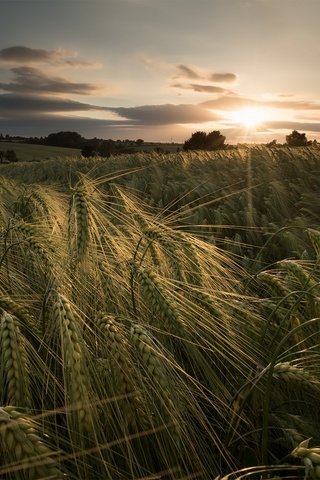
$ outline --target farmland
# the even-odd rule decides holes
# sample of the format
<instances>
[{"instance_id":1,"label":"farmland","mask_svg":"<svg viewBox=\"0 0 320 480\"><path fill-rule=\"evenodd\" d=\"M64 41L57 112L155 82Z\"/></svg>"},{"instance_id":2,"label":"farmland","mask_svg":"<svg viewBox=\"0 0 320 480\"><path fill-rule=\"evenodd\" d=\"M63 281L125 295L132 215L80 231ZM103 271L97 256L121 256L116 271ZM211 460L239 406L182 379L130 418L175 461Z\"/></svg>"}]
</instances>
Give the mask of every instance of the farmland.
<instances>
[{"instance_id":1,"label":"farmland","mask_svg":"<svg viewBox=\"0 0 320 480\"><path fill-rule=\"evenodd\" d=\"M228 151L122 155L106 159L73 157L0 166L0 242L1 246L0 273L0 372L2 389L0 415L0 477L7 479L209 479L226 476L240 470L239 476L262 475L303 478L304 468L300 457L309 460L318 479L319 451L302 443L309 438L319 446L320 340L319 268L320 250L320 151L317 147L272 149L256 146Z\"/></svg>"},{"instance_id":2,"label":"farmland","mask_svg":"<svg viewBox=\"0 0 320 480\"><path fill-rule=\"evenodd\" d=\"M23 162L48 160L60 157L62 158L67 157L80 155L80 149L73 149L60 147L40 145L27 144L19 142L10 142L0 141L0 150L4 151L11 150L15 150L18 160Z\"/></svg>"}]
</instances>

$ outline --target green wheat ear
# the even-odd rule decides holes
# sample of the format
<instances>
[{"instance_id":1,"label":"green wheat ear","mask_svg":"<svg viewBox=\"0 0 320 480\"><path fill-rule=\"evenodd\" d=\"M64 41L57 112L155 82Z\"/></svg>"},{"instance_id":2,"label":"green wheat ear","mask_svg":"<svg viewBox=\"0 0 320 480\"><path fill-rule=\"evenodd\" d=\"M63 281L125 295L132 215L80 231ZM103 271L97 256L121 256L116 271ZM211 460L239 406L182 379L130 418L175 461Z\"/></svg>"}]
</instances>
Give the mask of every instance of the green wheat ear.
<instances>
[{"instance_id":1,"label":"green wheat ear","mask_svg":"<svg viewBox=\"0 0 320 480\"><path fill-rule=\"evenodd\" d=\"M57 452L49 448L39 432L39 426L32 418L22 413L15 406L8 406L4 407L0 407L0 431L1 451L0 458L5 454L3 465L8 464L11 460L14 479L26 478L36 480L47 478L58 480L66 478L60 469L57 460ZM9 476L11 469L9 465L7 469ZM9 478L6 474L4 478ZM0 466L0 474L2 469Z\"/></svg>"},{"instance_id":2,"label":"green wheat ear","mask_svg":"<svg viewBox=\"0 0 320 480\"><path fill-rule=\"evenodd\" d=\"M1 379L1 383L3 387L2 392L2 403L11 404L22 407L31 407L31 395L29 381L29 361L25 344L25 340L20 331L18 320L8 313L4 311L1 317L0 324L0 349L2 367L0 371Z\"/></svg>"}]
</instances>

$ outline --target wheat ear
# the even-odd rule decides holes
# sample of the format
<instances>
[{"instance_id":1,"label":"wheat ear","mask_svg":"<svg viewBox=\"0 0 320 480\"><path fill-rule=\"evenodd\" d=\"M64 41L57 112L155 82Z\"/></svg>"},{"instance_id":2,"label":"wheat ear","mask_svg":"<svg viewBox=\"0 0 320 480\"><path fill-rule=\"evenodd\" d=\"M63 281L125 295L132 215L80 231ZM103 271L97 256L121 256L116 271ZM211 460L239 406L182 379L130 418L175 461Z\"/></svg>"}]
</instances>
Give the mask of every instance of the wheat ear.
<instances>
[{"instance_id":1,"label":"wheat ear","mask_svg":"<svg viewBox=\"0 0 320 480\"><path fill-rule=\"evenodd\" d=\"M131 262L131 266L136 277L147 299L150 303L158 317L161 318L167 331L179 336L183 336L185 332L185 324L173 302L169 299L165 289L158 278L157 274L148 269L143 269L138 266L136 262Z\"/></svg>"},{"instance_id":2,"label":"wheat ear","mask_svg":"<svg viewBox=\"0 0 320 480\"><path fill-rule=\"evenodd\" d=\"M79 188L75 190L75 191L72 197L72 201L74 217L75 232L74 232L76 240L76 260L80 262L84 257L88 247L89 243L89 223L88 204L83 190Z\"/></svg>"},{"instance_id":3,"label":"wheat ear","mask_svg":"<svg viewBox=\"0 0 320 480\"><path fill-rule=\"evenodd\" d=\"M163 363L155 344L146 330L140 325L135 324L131 328L131 336L134 344L140 354L144 366L150 377L157 387L161 387L156 391L159 391L164 401L168 408L172 409L173 404L170 393L170 386L168 382L166 373L164 368Z\"/></svg>"},{"instance_id":4,"label":"wheat ear","mask_svg":"<svg viewBox=\"0 0 320 480\"><path fill-rule=\"evenodd\" d=\"M126 337L121 328L117 323L116 318L112 315L99 312L96 321L97 328L100 339L106 347L111 360L110 364L117 389L117 394L124 395L128 395L128 402L124 402L124 415L128 424L132 427L136 428L138 423L145 423L145 418L143 414L142 403L142 399L140 394L134 384L135 377L129 353L130 346ZM140 422L138 422L137 412L139 411Z\"/></svg>"},{"instance_id":5,"label":"wheat ear","mask_svg":"<svg viewBox=\"0 0 320 480\"><path fill-rule=\"evenodd\" d=\"M23 479L36 480L46 479L59 480L65 477L59 468L57 463L52 457L56 453L50 450L39 435L37 424L30 418L18 411L16 407L12 406L0 407L0 438L2 446L1 451L5 454L4 463L9 463L8 458L13 462L16 469L15 478L19 479L22 471ZM0 468L0 476L1 474L1 466ZM0 459L2 455L0 452Z\"/></svg>"},{"instance_id":6,"label":"wheat ear","mask_svg":"<svg viewBox=\"0 0 320 480\"><path fill-rule=\"evenodd\" d=\"M89 383L84 361L79 329L69 302L63 295L58 294L53 308L53 315L60 327L61 335L61 343L63 360L64 378L67 399L71 404L73 416L77 416L80 424L87 430L91 428L92 420L90 412L88 409L89 399L88 397Z\"/></svg>"},{"instance_id":7,"label":"wheat ear","mask_svg":"<svg viewBox=\"0 0 320 480\"><path fill-rule=\"evenodd\" d=\"M0 323L0 343L2 362L3 367L1 372L3 376L2 383L5 395L3 399L6 403L12 404L23 407L28 407L30 404L30 390L29 383L28 360L24 343L24 339L20 332L18 322L13 316L6 312L3 312Z\"/></svg>"}]
</instances>

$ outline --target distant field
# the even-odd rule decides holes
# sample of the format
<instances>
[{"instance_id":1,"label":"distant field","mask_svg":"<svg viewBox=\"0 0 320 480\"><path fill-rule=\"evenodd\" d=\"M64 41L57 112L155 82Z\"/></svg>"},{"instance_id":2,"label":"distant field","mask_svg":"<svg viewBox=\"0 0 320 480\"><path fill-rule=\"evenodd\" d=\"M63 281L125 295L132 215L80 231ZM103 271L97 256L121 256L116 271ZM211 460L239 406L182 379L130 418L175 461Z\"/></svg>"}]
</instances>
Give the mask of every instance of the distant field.
<instances>
[{"instance_id":1,"label":"distant field","mask_svg":"<svg viewBox=\"0 0 320 480\"><path fill-rule=\"evenodd\" d=\"M81 151L80 149L74 149L68 148L38 145L10 142L0 142L0 150L4 151L9 150L14 150L16 153L19 161L38 161L52 159L58 157L65 157L76 156L80 155Z\"/></svg>"}]
</instances>

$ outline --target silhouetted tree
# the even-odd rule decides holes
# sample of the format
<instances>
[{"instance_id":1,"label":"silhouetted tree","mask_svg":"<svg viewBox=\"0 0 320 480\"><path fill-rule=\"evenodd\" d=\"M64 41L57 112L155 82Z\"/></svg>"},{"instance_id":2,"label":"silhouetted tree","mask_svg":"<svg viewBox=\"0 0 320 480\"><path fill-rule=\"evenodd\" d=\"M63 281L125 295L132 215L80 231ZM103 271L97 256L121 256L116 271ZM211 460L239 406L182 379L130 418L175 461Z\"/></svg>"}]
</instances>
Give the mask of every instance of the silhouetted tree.
<instances>
[{"instance_id":1,"label":"silhouetted tree","mask_svg":"<svg viewBox=\"0 0 320 480\"><path fill-rule=\"evenodd\" d=\"M221 134L220 131L213 131L209 133L208 132L205 143L205 148L208 150L214 150L223 148L226 137Z\"/></svg>"},{"instance_id":2,"label":"silhouetted tree","mask_svg":"<svg viewBox=\"0 0 320 480\"><path fill-rule=\"evenodd\" d=\"M298 132L299 131L293 130L291 134L286 136L286 141L288 145L288 146L292 147L305 146L308 144L308 141L305 133L300 133Z\"/></svg>"},{"instance_id":3,"label":"silhouetted tree","mask_svg":"<svg viewBox=\"0 0 320 480\"><path fill-rule=\"evenodd\" d=\"M5 155L5 159L6 157L7 161L12 162L17 162L18 160L16 153L14 150L7 150Z\"/></svg>"},{"instance_id":4,"label":"silhouetted tree","mask_svg":"<svg viewBox=\"0 0 320 480\"><path fill-rule=\"evenodd\" d=\"M137 146L142 146L144 142L144 140L140 138L138 139L137 139L135 143L136 143Z\"/></svg>"},{"instance_id":5,"label":"silhouetted tree","mask_svg":"<svg viewBox=\"0 0 320 480\"><path fill-rule=\"evenodd\" d=\"M183 146L183 150L195 150L199 149L206 150L213 150L220 149L225 147L225 141L226 137L221 134L220 131L213 131L207 134L202 131L198 131L193 133L190 139L186 140Z\"/></svg>"},{"instance_id":6,"label":"silhouetted tree","mask_svg":"<svg viewBox=\"0 0 320 480\"><path fill-rule=\"evenodd\" d=\"M94 146L90 145L84 145L81 151L81 155L86 158L92 157L97 155L96 150L95 152Z\"/></svg>"},{"instance_id":7,"label":"silhouetted tree","mask_svg":"<svg viewBox=\"0 0 320 480\"><path fill-rule=\"evenodd\" d=\"M193 133L190 139L189 139L184 142L183 148L184 150L203 149L205 148L206 134L206 133L202 131L198 131L194 133Z\"/></svg>"},{"instance_id":8,"label":"silhouetted tree","mask_svg":"<svg viewBox=\"0 0 320 480\"><path fill-rule=\"evenodd\" d=\"M113 140L111 139L109 139L102 142L101 143L98 150L99 155L100 155L104 157L108 157L115 152L118 144Z\"/></svg>"},{"instance_id":9,"label":"silhouetted tree","mask_svg":"<svg viewBox=\"0 0 320 480\"><path fill-rule=\"evenodd\" d=\"M78 133L76 132L64 131L53 133L48 135L45 140L45 144L52 146L56 146L74 148L79 148L82 146L85 139Z\"/></svg>"}]
</instances>

